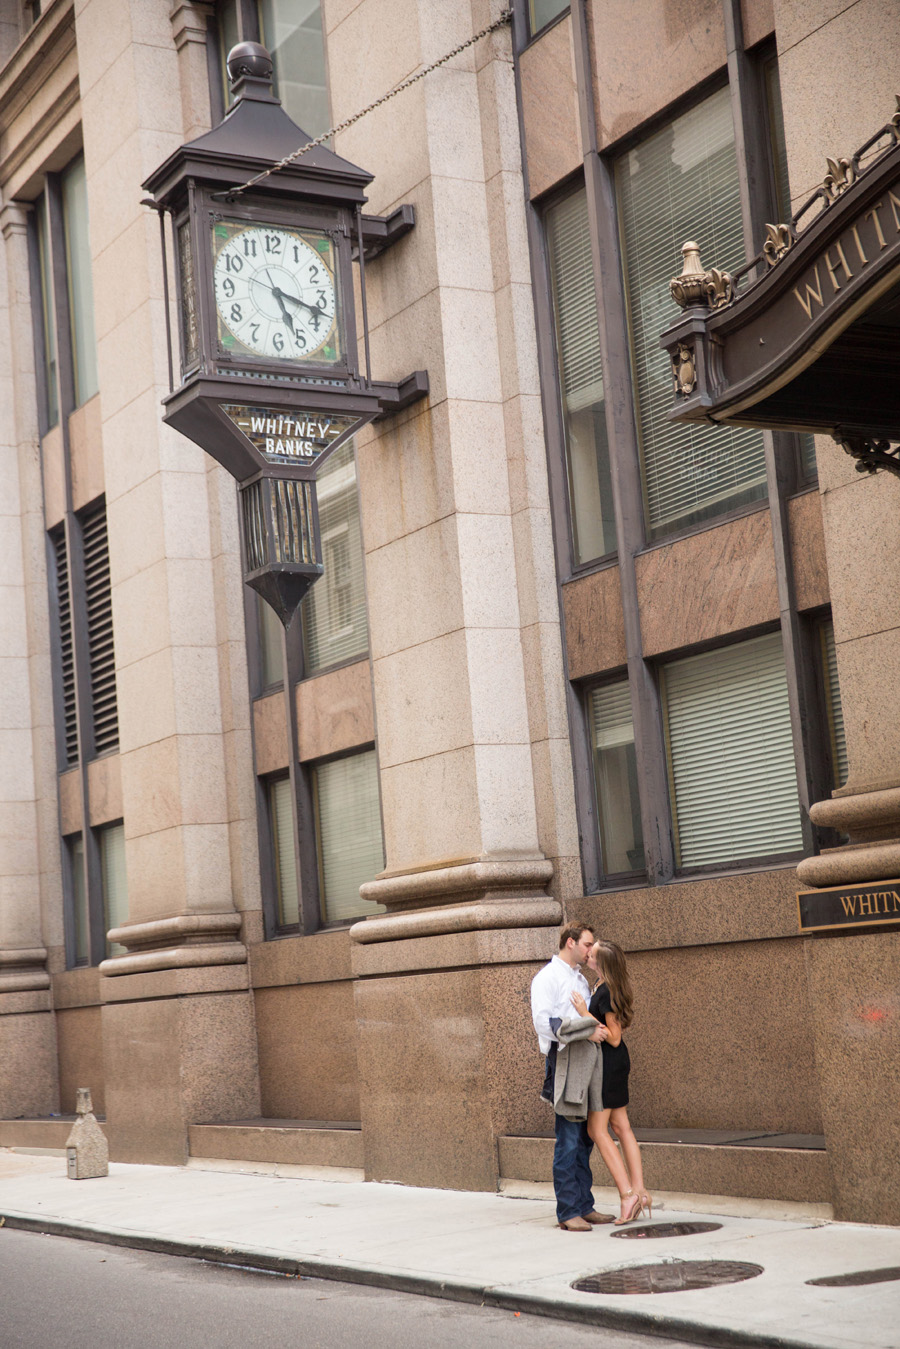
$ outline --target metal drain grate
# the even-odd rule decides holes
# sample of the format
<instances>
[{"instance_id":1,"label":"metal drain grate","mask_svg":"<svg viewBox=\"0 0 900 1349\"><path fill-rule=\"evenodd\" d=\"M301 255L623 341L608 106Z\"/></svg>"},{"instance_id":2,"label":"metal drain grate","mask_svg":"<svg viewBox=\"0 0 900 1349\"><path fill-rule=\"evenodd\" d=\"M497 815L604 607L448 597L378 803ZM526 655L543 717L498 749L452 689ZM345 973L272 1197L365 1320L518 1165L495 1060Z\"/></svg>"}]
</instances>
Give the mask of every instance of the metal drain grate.
<instances>
[{"instance_id":1,"label":"metal drain grate","mask_svg":"<svg viewBox=\"0 0 900 1349\"><path fill-rule=\"evenodd\" d=\"M808 1285L827 1287L852 1287L900 1280L900 1267L888 1267L880 1269L867 1270L841 1275L823 1277L806 1281Z\"/></svg>"},{"instance_id":2,"label":"metal drain grate","mask_svg":"<svg viewBox=\"0 0 900 1349\"><path fill-rule=\"evenodd\" d=\"M721 1230L722 1224L711 1222L667 1222L650 1225L642 1225L611 1232L611 1236L622 1239L648 1239L687 1236Z\"/></svg>"},{"instance_id":3,"label":"metal drain grate","mask_svg":"<svg viewBox=\"0 0 900 1349\"><path fill-rule=\"evenodd\" d=\"M685 1261L674 1260L608 1270L575 1281L571 1286L575 1290L591 1293L613 1295L664 1293L708 1288L720 1285L740 1282L755 1277L763 1272L763 1267L750 1263L730 1261Z\"/></svg>"}]
</instances>

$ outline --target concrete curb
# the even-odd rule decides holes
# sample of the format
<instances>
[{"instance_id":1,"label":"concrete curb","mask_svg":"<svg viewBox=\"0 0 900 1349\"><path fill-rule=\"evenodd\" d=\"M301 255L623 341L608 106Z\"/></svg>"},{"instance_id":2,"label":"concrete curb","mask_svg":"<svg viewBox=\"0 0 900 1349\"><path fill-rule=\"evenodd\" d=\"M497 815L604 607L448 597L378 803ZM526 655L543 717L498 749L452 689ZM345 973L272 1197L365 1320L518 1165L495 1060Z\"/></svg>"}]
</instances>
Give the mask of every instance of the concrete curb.
<instances>
[{"instance_id":1,"label":"concrete curb","mask_svg":"<svg viewBox=\"0 0 900 1349\"><path fill-rule=\"evenodd\" d=\"M153 1236L57 1219L45 1219L11 1211L0 1211L0 1226L191 1259L282 1274L287 1277L305 1277L344 1282L535 1315L568 1322L682 1340L719 1349L820 1349L810 1341L707 1326L669 1316L659 1316L637 1310L630 1312L594 1304L576 1304L505 1288L422 1276L373 1265L347 1264L310 1257L287 1257L265 1249L219 1245Z\"/></svg>"}]
</instances>

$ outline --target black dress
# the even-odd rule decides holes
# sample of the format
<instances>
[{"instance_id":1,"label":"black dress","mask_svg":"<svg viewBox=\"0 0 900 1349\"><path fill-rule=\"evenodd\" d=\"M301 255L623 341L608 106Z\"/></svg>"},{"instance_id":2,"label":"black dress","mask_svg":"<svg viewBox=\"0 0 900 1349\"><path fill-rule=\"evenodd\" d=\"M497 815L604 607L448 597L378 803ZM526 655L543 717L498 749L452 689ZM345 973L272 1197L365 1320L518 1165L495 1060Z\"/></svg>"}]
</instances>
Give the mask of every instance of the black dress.
<instances>
[{"instance_id":1,"label":"black dress","mask_svg":"<svg viewBox=\"0 0 900 1349\"><path fill-rule=\"evenodd\" d=\"M630 1055L623 1039L616 1047L604 1041L601 1045L603 1074L602 1079L602 1093L604 1109L623 1107L629 1102L628 1081L630 1066ZM606 1014L613 1011L608 987L604 981L594 991L589 1006L590 1015L606 1026Z\"/></svg>"}]
</instances>

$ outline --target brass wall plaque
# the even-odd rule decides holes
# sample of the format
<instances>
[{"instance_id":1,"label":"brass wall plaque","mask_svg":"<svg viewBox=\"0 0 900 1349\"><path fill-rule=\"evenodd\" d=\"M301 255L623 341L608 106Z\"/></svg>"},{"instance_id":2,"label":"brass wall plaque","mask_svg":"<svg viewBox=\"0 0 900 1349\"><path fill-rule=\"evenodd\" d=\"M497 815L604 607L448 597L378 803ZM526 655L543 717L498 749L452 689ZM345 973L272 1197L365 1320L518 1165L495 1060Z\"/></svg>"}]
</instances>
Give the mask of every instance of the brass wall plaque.
<instances>
[{"instance_id":1,"label":"brass wall plaque","mask_svg":"<svg viewBox=\"0 0 900 1349\"><path fill-rule=\"evenodd\" d=\"M307 467L314 465L328 452L338 447L366 420L352 415L254 405L222 403L220 408L257 451L274 463L295 463Z\"/></svg>"},{"instance_id":2,"label":"brass wall plaque","mask_svg":"<svg viewBox=\"0 0 900 1349\"><path fill-rule=\"evenodd\" d=\"M879 880L864 885L798 892L798 923L800 931L806 932L863 926L900 924L900 880Z\"/></svg>"}]
</instances>

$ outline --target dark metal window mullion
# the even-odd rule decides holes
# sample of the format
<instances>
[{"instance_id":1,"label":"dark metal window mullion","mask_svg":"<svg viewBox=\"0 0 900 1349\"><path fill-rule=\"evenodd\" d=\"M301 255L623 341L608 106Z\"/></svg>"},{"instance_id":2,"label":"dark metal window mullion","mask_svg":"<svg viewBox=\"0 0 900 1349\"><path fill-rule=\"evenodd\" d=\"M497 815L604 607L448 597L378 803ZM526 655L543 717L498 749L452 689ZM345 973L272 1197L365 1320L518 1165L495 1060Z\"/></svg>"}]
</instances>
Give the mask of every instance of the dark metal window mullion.
<instances>
[{"instance_id":1,"label":"dark metal window mullion","mask_svg":"<svg viewBox=\"0 0 900 1349\"><path fill-rule=\"evenodd\" d=\"M627 338L628 333L613 170L599 154L594 106L589 40L584 0L572 0L574 47L589 223L596 285L601 352L606 393L606 410L625 637L646 863L650 883L664 883L674 875L672 829L659 692L654 671L644 659L640 626L635 556L646 543L639 452Z\"/></svg>"},{"instance_id":2,"label":"dark metal window mullion","mask_svg":"<svg viewBox=\"0 0 900 1349\"><path fill-rule=\"evenodd\" d=\"M809 806L817 797L816 784L822 773L813 770L817 761L816 734L822 720L814 713L818 703L814 676L797 609L791 550L789 496L796 479L796 449L793 437L767 431L763 435L779 610L805 852L819 851L816 831L809 817ZM767 139L767 119L762 97L760 73L744 48L741 0L723 0L728 68L739 175L746 259L761 251L767 217L774 220L774 190Z\"/></svg>"},{"instance_id":3,"label":"dark metal window mullion","mask_svg":"<svg viewBox=\"0 0 900 1349\"><path fill-rule=\"evenodd\" d=\"M64 466L65 504L64 528L68 569L78 751L79 792L81 809L81 830L84 842L84 886L88 905L90 936L90 964L98 964L105 956L105 930L99 845L90 824L90 806L88 762L92 749L90 670L81 529L75 517L68 419L76 405L71 321L65 245L65 230L61 182L59 175L49 175L46 184L49 245L56 333L59 420ZM67 905L71 911L71 889Z\"/></svg>"}]
</instances>

